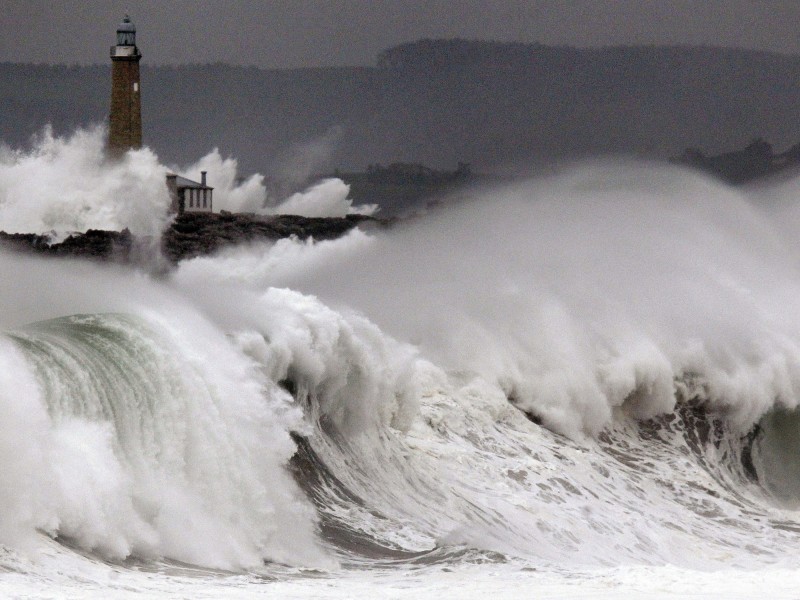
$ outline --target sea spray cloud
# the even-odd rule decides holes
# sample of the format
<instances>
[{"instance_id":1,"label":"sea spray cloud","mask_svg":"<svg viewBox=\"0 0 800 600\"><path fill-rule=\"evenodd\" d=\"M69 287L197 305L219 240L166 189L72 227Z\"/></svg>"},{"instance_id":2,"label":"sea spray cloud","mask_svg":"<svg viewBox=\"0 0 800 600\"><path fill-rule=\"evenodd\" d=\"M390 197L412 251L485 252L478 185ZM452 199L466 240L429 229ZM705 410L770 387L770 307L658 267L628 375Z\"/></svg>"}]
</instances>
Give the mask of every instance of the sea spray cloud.
<instances>
[{"instance_id":1,"label":"sea spray cloud","mask_svg":"<svg viewBox=\"0 0 800 600\"><path fill-rule=\"evenodd\" d=\"M38 137L32 149L28 151L3 150L0 154L0 228L8 232L63 233L91 229L121 229L126 226L136 235L157 235L166 223L169 198L164 182L166 168L160 165L154 153L148 149L130 151L119 161L107 161L104 151L106 133L102 127L91 129L79 130L65 137L54 136L50 128L46 128Z\"/></svg>"},{"instance_id":2,"label":"sea spray cloud","mask_svg":"<svg viewBox=\"0 0 800 600\"><path fill-rule=\"evenodd\" d=\"M674 381L688 377L701 384L693 389L745 429L773 406L796 407L800 382L800 336L798 263L781 227L744 192L676 168L647 165L593 164L546 179L530 181L490 191L478 201L458 205L374 237L368 252L349 254L342 251L353 239L302 247L300 242L287 241L271 250L282 257L282 268L242 271L227 268L225 277L238 277L252 285L287 287L315 295L325 302L358 310L395 338L416 344L427 359L444 368L475 373L500 388L513 403L544 420L548 426L570 435L597 434L620 408L640 418L670 411L676 399ZM296 252L287 252L286 244L298 244Z\"/></svg>"},{"instance_id":3,"label":"sea spray cloud","mask_svg":"<svg viewBox=\"0 0 800 600\"><path fill-rule=\"evenodd\" d=\"M350 189L338 179L327 180L303 193L294 194L284 205L269 206L263 175L254 174L244 180L238 177L236 159L222 157L216 148L196 163L185 168L165 167L150 148L127 151L120 160L108 160L105 154L106 128L79 129L67 136L55 136L50 128L45 128L28 151L0 147L0 231L63 235L89 229L120 230L127 227L135 235L158 236L169 221L170 198L165 183L167 171L175 171L191 179L200 180L200 171L207 170L210 184L214 189L214 207L216 211L249 212L264 214L298 214L306 216L343 216L347 214L372 214L376 206L353 207L347 196Z\"/></svg>"},{"instance_id":4,"label":"sea spray cloud","mask_svg":"<svg viewBox=\"0 0 800 600\"><path fill-rule=\"evenodd\" d=\"M215 211L226 210L232 212L248 212L256 213L264 211L267 200L267 193L264 183L264 175L254 174L244 180L240 180L238 174L238 163L236 159L231 157L224 158L216 147L210 152L192 165L173 169L178 173L190 179L200 181L201 170L208 172L208 184L214 188L213 199Z\"/></svg>"},{"instance_id":5,"label":"sea spray cloud","mask_svg":"<svg viewBox=\"0 0 800 600\"><path fill-rule=\"evenodd\" d=\"M188 178L198 180L202 171L208 172L208 182L214 189L214 211L247 212L265 215L276 214L288 214L309 217L341 217L351 214L371 215L377 211L378 206L374 204L355 206L349 198L350 187L338 178L329 178L316 183L306 190L294 194L275 205L268 196L263 175L256 173L245 179L238 178L238 162L233 157L223 158L217 148L189 167L175 169L175 171Z\"/></svg>"},{"instance_id":6,"label":"sea spray cloud","mask_svg":"<svg viewBox=\"0 0 800 600\"><path fill-rule=\"evenodd\" d=\"M306 191L296 193L274 208L274 214L291 214L309 217L343 217L350 214L373 215L378 209L378 204L371 204L356 206L352 206L352 200L348 198L350 187L341 180L336 178L328 178L314 185Z\"/></svg>"},{"instance_id":7,"label":"sea spray cloud","mask_svg":"<svg viewBox=\"0 0 800 600\"><path fill-rule=\"evenodd\" d=\"M739 420L749 425L763 411L797 397L797 256L769 214L751 205L754 196L679 171L609 165L495 190L478 203L449 208L389 231L357 232L326 243L291 240L239 248L216 257L182 263L165 281L76 261L47 261L0 253L0 280L15 283L4 287L0 358L0 457L8 467L1 472L0 539L8 583L31 577L37 590L65 582L89 595L137 582L152 595L165 581L185 595L188 578L219 587L214 594L249 593L275 572L281 586L298 573L263 561L315 566L329 565L314 539L319 521L336 525L323 544L340 549L351 565L362 541L367 554L357 559L367 570L387 563L372 552L410 550L409 559L461 570L485 562L493 577L504 577L494 551L535 569L585 573L585 567L648 565L641 577L651 577L658 565L726 569L794 564L796 519L787 511L773 510L758 483L746 477L736 451L746 440L727 426ZM724 421L724 432L690 409L639 428L628 416L644 417L671 410L675 377L688 374ZM257 570L252 576L187 578L168 574L148 559L163 556L200 565ZM20 568L12 553L26 537L41 540L44 532L70 540L63 545L46 541L45 568ZM606 428L598 439L571 441L529 422L512 404L542 418L546 426L578 437ZM103 562L132 553L149 566L139 571ZM296 476L315 503L318 517L285 468L291 455ZM777 437L774 462L791 455ZM288 432L308 437L296 449ZM694 571L674 570L691 584ZM304 596L316 588L303 576Z\"/></svg>"},{"instance_id":8,"label":"sea spray cloud","mask_svg":"<svg viewBox=\"0 0 800 600\"><path fill-rule=\"evenodd\" d=\"M320 241L285 238L277 241L273 244L258 244L234 246L223 250L212 257L198 257L182 262L175 277L183 285L191 285L199 288L212 282L221 285L232 284L254 290L263 290L272 282L291 277L297 269L324 272L326 267L341 264L355 259L376 243L376 239L356 227L337 240L326 240Z\"/></svg>"},{"instance_id":9,"label":"sea spray cloud","mask_svg":"<svg viewBox=\"0 0 800 600\"><path fill-rule=\"evenodd\" d=\"M322 136L292 145L287 156L280 160L278 166L278 176L291 185L296 185L305 183L316 173L324 172L331 169L331 159L337 146L344 134L344 129L340 126L332 126Z\"/></svg>"}]
</instances>

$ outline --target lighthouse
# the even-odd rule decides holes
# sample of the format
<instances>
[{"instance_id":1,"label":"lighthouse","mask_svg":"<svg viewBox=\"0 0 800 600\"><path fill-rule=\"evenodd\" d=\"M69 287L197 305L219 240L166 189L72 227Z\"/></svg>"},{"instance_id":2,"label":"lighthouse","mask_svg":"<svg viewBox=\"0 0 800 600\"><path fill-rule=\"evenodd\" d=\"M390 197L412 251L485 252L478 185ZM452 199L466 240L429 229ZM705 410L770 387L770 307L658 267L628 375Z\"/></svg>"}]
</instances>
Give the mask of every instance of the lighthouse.
<instances>
[{"instance_id":1,"label":"lighthouse","mask_svg":"<svg viewBox=\"0 0 800 600\"><path fill-rule=\"evenodd\" d=\"M111 47L112 73L112 87L109 126L108 150L112 156L119 156L129 149L139 149L142 143L140 85L139 63L141 55L136 44L136 30L127 13L117 29L117 44Z\"/></svg>"}]
</instances>

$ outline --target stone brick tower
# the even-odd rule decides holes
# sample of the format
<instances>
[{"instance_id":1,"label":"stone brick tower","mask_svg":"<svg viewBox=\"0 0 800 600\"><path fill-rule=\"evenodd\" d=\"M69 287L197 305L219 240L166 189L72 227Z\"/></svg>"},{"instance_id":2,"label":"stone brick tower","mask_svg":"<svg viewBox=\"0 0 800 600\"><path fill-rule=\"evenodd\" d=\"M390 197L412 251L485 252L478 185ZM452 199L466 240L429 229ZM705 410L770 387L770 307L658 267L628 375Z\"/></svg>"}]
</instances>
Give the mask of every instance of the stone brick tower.
<instances>
[{"instance_id":1,"label":"stone brick tower","mask_svg":"<svg viewBox=\"0 0 800 600\"><path fill-rule=\"evenodd\" d=\"M139 63L141 55L136 45L136 29L127 14L117 29L117 44L111 47L112 73L112 85L108 148L111 156L120 156L127 150L140 148L142 143L140 84Z\"/></svg>"}]
</instances>

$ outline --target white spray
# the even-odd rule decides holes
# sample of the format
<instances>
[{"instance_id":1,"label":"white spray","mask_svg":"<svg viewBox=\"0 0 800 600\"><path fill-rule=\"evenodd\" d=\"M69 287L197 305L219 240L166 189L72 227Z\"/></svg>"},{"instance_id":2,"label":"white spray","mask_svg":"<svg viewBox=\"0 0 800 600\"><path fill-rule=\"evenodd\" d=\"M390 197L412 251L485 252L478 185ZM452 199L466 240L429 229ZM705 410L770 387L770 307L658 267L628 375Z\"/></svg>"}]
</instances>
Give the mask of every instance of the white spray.
<instances>
[{"instance_id":1,"label":"white spray","mask_svg":"<svg viewBox=\"0 0 800 600\"><path fill-rule=\"evenodd\" d=\"M291 564L332 566L315 539L316 516L284 467L295 449L288 432L303 428L301 414L288 395L187 300L142 276L80 264L23 259L0 254L0 275L4 281L15 281L18 293L4 294L6 337L0 340L0 408L5 425L0 433L0 488L8 490L0 514L0 542L15 547L35 546L39 530L110 558L165 558L221 568L259 568L265 560Z\"/></svg>"},{"instance_id":2,"label":"white spray","mask_svg":"<svg viewBox=\"0 0 800 600\"><path fill-rule=\"evenodd\" d=\"M81 232L91 229L120 230L127 227L135 235L158 236L168 223L170 201L165 182L166 173L171 170L196 181L203 169L209 173L208 183L214 188L214 207L216 211L253 212L264 214L297 214L305 216L343 216L347 214L371 214L377 208L372 205L354 207L348 197L349 187L339 180L327 180L276 205L268 199L263 176L256 173L245 179L238 178L236 159L223 158L216 148L193 165L165 167L149 148L129 151L118 161L107 160L104 149L107 132L101 126L86 130L79 130L65 137L56 137L48 127L36 139L31 150L25 151L0 147L0 230L25 233L52 234L57 238L72 232Z\"/></svg>"},{"instance_id":3,"label":"white spray","mask_svg":"<svg viewBox=\"0 0 800 600\"><path fill-rule=\"evenodd\" d=\"M499 387L512 400L558 430L573 435L598 432L620 407L642 417L670 411L674 403L673 380L692 375L702 396L732 410L745 429L774 404L795 407L800 387L800 321L794 308L800 290L795 259L780 227L743 193L674 168L595 164L555 177L496 190L476 202L461 204L367 241L360 231L329 245L304 246L297 242L276 243L251 269L216 269L209 261L199 260L181 265L180 277L243 281L250 287L285 286L315 294L332 305L356 307L393 336L419 345L424 355L444 368L473 371ZM347 250L370 243L366 253Z\"/></svg>"}]
</instances>

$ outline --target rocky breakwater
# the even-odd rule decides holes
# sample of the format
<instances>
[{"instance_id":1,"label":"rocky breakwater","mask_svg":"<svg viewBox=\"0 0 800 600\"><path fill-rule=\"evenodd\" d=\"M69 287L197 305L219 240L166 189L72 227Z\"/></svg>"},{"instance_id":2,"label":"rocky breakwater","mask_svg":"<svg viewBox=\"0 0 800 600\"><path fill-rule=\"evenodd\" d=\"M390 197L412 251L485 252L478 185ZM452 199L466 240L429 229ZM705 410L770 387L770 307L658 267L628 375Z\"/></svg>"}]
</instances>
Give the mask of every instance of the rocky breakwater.
<instances>
[{"instance_id":1,"label":"rocky breakwater","mask_svg":"<svg viewBox=\"0 0 800 600\"><path fill-rule=\"evenodd\" d=\"M178 215L163 233L159 244L152 239L137 238L126 229L122 231L89 230L84 233L74 233L62 241L55 241L47 235L0 232L0 249L49 256L86 258L102 262L131 263L148 262L156 257L166 259L167 263L175 264L183 260L214 253L232 245L262 241L272 241L291 236L301 239L330 240L341 236L357 226L382 225L382 221L362 215L351 215L340 218L310 218L291 215L264 216L251 214L224 213L219 214L199 213Z\"/></svg>"},{"instance_id":2,"label":"rocky breakwater","mask_svg":"<svg viewBox=\"0 0 800 600\"><path fill-rule=\"evenodd\" d=\"M7 233L0 230L0 248L15 251L57 257L78 257L106 261L129 262L135 238L127 228L121 232L90 229L83 233L74 233L62 241L54 241L52 236L27 233Z\"/></svg>"},{"instance_id":3,"label":"rocky breakwater","mask_svg":"<svg viewBox=\"0 0 800 600\"><path fill-rule=\"evenodd\" d=\"M182 260L198 256L212 254L227 246L260 241L272 241L287 237L294 236L300 239L328 240L338 238L360 224L378 224L379 220L361 215L351 215L340 218L313 218L287 215L264 216L249 214L223 213L218 214L200 213L179 215L162 237L162 252L169 261L176 263Z\"/></svg>"}]
</instances>

